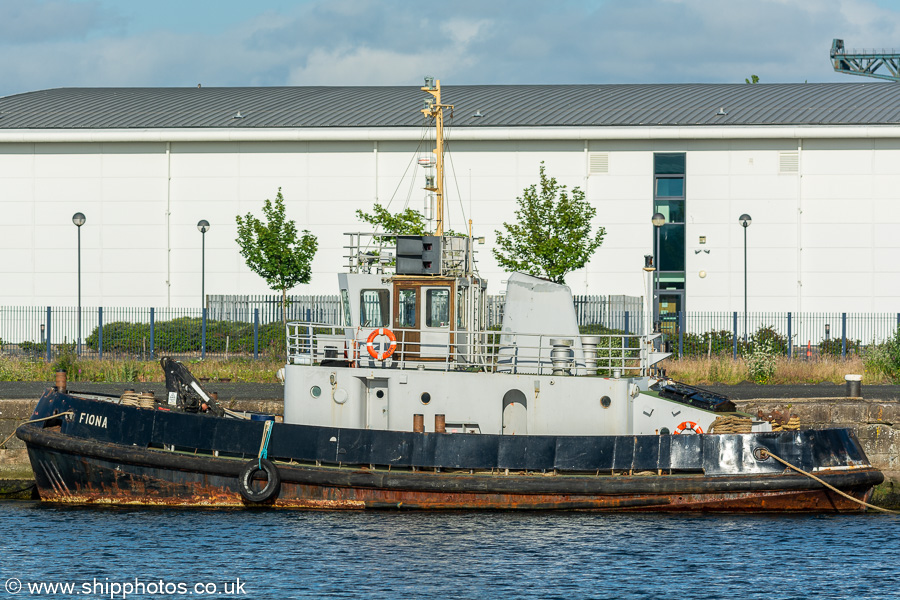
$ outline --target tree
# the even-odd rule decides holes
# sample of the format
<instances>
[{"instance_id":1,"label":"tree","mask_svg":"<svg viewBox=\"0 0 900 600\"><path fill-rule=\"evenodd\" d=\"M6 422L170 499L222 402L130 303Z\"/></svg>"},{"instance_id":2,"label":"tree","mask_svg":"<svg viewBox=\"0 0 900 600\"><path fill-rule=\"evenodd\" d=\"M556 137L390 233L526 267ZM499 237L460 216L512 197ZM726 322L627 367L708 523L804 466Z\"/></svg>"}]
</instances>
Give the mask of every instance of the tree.
<instances>
[{"instance_id":1,"label":"tree","mask_svg":"<svg viewBox=\"0 0 900 600\"><path fill-rule=\"evenodd\" d=\"M409 208L397 213L391 213L379 203L376 202L371 213L366 213L359 209L355 212L359 219L373 226L382 232L403 235L429 235L424 215L416 210ZM374 236L380 244L393 243L393 236ZM445 235L455 236L460 235L449 229L445 229Z\"/></svg>"},{"instance_id":2,"label":"tree","mask_svg":"<svg viewBox=\"0 0 900 600\"><path fill-rule=\"evenodd\" d=\"M606 229L600 226L592 235L592 222L597 210L586 201L582 190L576 186L569 194L565 185L560 185L555 178L547 176L543 161L540 167L540 190L533 184L525 189L522 197L517 197L516 223L504 223L505 234L495 230L498 245L492 251L499 264L508 271L519 271L532 275L547 278L556 283L563 283L568 273L585 265L593 253L602 244Z\"/></svg>"},{"instance_id":3,"label":"tree","mask_svg":"<svg viewBox=\"0 0 900 600\"><path fill-rule=\"evenodd\" d=\"M317 238L307 230L303 230L303 235L298 237L295 221L286 219L284 201L280 186L274 202L266 198L263 210L267 223L262 222L249 213L244 217L236 216L238 235L236 241L241 248L240 253L245 259L247 266L265 280L270 289L282 291L282 319L286 323L287 290L301 283L308 283L311 277L311 263L318 247Z\"/></svg>"},{"instance_id":4,"label":"tree","mask_svg":"<svg viewBox=\"0 0 900 600\"><path fill-rule=\"evenodd\" d=\"M355 212L359 219L386 233L391 233L403 235L427 235L424 215L418 211L408 207L404 211L393 214L380 204L376 202L371 213L366 213L359 209ZM389 243L394 239L390 236L376 236L376 240L381 244Z\"/></svg>"},{"instance_id":5,"label":"tree","mask_svg":"<svg viewBox=\"0 0 900 600\"><path fill-rule=\"evenodd\" d=\"M759 78L758 76L754 74L755 75L751 75L749 79L745 78L745 83L748 84L758 84L759 82Z\"/></svg>"}]
</instances>

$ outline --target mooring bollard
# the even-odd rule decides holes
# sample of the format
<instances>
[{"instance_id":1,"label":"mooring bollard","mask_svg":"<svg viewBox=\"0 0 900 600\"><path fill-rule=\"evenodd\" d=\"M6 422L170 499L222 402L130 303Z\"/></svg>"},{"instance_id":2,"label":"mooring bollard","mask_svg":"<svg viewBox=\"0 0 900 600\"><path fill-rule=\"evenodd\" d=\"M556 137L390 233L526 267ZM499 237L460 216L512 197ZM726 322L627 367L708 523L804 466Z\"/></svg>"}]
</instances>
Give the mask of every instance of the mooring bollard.
<instances>
[{"instance_id":1,"label":"mooring bollard","mask_svg":"<svg viewBox=\"0 0 900 600\"><path fill-rule=\"evenodd\" d=\"M846 388L846 397L862 397L861 390L861 385L862 375L854 374L845 374Z\"/></svg>"},{"instance_id":2,"label":"mooring bollard","mask_svg":"<svg viewBox=\"0 0 900 600\"><path fill-rule=\"evenodd\" d=\"M435 433L446 433L446 423L444 414L435 414Z\"/></svg>"},{"instance_id":3,"label":"mooring bollard","mask_svg":"<svg viewBox=\"0 0 900 600\"><path fill-rule=\"evenodd\" d=\"M418 433L424 433L424 414L413 414L413 432Z\"/></svg>"},{"instance_id":4,"label":"mooring bollard","mask_svg":"<svg viewBox=\"0 0 900 600\"><path fill-rule=\"evenodd\" d=\"M63 393L67 393L67 375L66 371L57 371L55 374L55 385L59 392Z\"/></svg>"}]
</instances>

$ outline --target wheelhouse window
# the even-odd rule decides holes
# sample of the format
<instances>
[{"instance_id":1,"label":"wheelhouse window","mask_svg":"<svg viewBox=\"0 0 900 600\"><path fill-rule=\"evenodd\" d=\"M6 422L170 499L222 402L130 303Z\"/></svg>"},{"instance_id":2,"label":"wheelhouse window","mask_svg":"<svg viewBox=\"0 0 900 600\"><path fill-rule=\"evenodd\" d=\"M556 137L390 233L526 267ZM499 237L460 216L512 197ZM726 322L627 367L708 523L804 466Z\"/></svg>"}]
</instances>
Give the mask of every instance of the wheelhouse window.
<instances>
[{"instance_id":1,"label":"wheelhouse window","mask_svg":"<svg viewBox=\"0 0 900 600\"><path fill-rule=\"evenodd\" d=\"M399 327L413 328L416 327L416 305L417 295L415 289L400 289L398 292L398 310L397 321Z\"/></svg>"},{"instance_id":2,"label":"wheelhouse window","mask_svg":"<svg viewBox=\"0 0 900 600\"><path fill-rule=\"evenodd\" d=\"M362 290L360 297L360 327L384 327L389 325L390 321L390 315L389 292L385 289L380 289L376 290Z\"/></svg>"},{"instance_id":3,"label":"wheelhouse window","mask_svg":"<svg viewBox=\"0 0 900 600\"><path fill-rule=\"evenodd\" d=\"M341 297L343 313L344 322L346 327L352 327L351 316L351 312L348 289L341 289Z\"/></svg>"},{"instance_id":4,"label":"wheelhouse window","mask_svg":"<svg viewBox=\"0 0 900 600\"><path fill-rule=\"evenodd\" d=\"M426 327L449 327L450 323L450 291L448 287L443 289L430 289L426 290Z\"/></svg>"}]
</instances>

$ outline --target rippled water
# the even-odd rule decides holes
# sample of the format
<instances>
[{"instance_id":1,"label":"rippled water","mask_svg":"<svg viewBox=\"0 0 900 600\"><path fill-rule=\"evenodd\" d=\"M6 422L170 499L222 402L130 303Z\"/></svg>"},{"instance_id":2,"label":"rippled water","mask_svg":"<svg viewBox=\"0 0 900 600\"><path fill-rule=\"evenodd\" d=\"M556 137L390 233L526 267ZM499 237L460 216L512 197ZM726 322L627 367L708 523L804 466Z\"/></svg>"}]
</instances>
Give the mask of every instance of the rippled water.
<instances>
[{"instance_id":1,"label":"rippled water","mask_svg":"<svg viewBox=\"0 0 900 600\"><path fill-rule=\"evenodd\" d=\"M649 515L479 512L454 513L237 511L51 507L29 502L0 502L0 595L5 595L4 582L15 577L24 585L17 597L66 597L61 594L29 594L28 585L43 582L76 582L79 597L111 598L112 582L183 584L192 592L197 583L216 585L215 598L491 598L897 598L900 593L900 517L877 515L760 516ZM131 598L194 597L198 594L164 593L127 594ZM243 593L222 593L239 578ZM83 585L95 585L87 595Z\"/></svg>"}]
</instances>

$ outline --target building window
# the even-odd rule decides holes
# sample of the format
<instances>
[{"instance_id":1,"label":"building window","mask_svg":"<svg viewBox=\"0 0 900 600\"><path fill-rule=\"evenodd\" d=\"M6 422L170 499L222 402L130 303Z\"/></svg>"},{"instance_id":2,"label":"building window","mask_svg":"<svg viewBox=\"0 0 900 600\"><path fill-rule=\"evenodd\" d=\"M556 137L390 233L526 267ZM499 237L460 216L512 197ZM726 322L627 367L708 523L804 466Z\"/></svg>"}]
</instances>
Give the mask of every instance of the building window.
<instances>
[{"instance_id":1,"label":"building window","mask_svg":"<svg viewBox=\"0 0 900 600\"><path fill-rule=\"evenodd\" d=\"M659 272L658 279L659 316L665 322L665 314L684 310L685 266L685 220L686 208L685 153L655 153L654 158L654 176L653 211L665 215L666 221L659 232L658 265Z\"/></svg>"}]
</instances>

